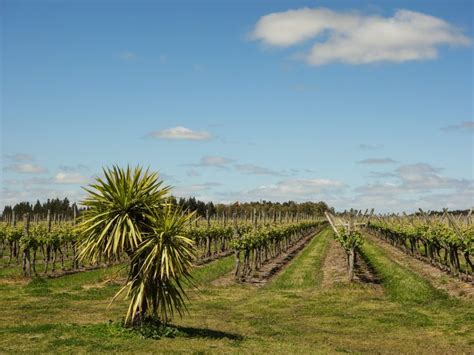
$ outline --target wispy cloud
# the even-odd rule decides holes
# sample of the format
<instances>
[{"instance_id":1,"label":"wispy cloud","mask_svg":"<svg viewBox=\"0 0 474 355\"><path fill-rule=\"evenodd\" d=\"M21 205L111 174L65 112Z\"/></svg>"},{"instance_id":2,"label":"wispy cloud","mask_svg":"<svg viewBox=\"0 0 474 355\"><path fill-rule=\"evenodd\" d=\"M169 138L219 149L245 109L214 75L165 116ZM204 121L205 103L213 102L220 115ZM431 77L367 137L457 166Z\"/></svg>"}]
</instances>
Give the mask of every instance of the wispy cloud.
<instances>
[{"instance_id":1,"label":"wispy cloud","mask_svg":"<svg viewBox=\"0 0 474 355\"><path fill-rule=\"evenodd\" d=\"M229 164L233 163L235 160L233 159L220 156L203 156L198 163L190 164L185 164L185 166L200 167L211 167L220 168L224 169L229 167Z\"/></svg>"},{"instance_id":2,"label":"wispy cloud","mask_svg":"<svg viewBox=\"0 0 474 355\"><path fill-rule=\"evenodd\" d=\"M400 193L405 192L429 192L438 189L453 189L462 188L471 183L469 180L447 177L442 174L443 169L431 165L426 163L418 163L414 164L406 164L400 166L390 173L382 174L377 177L381 178L386 177L394 179L397 182L369 184L355 190L359 192L363 191L366 192L373 191L389 193L394 192Z\"/></svg>"},{"instance_id":3,"label":"wispy cloud","mask_svg":"<svg viewBox=\"0 0 474 355\"><path fill-rule=\"evenodd\" d=\"M446 126L441 128L441 130L446 131L463 131L471 133L474 133L474 121L465 121L458 124Z\"/></svg>"},{"instance_id":4,"label":"wispy cloud","mask_svg":"<svg viewBox=\"0 0 474 355\"><path fill-rule=\"evenodd\" d=\"M59 166L59 170L63 172L69 172L67 173L73 172L86 171L90 169L85 165L83 164L77 164L75 165L61 165Z\"/></svg>"},{"instance_id":5,"label":"wispy cloud","mask_svg":"<svg viewBox=\"0 0 474 355\"><path fill-rule=\"evenodd\" d=\"M76 172L57 172L54 176L46 177L33 177L22 181L24 185L28 186L33 185L81 185L86 184L92 180L92 177L88 177Z\"/></svg>"},{"instance_id":6,"label":"wispy cloud","mask_svg":"<svg viewBox=\"0 0 474 355\"><path fill-rule=\"evenodd\" d=\"M87 183L90 179L78 173L59 172L55 175L53 179L52 178L53 183L62 184L83 184Z\"/></svg>"},{"instance_id":7,"label":"wispy cloud","mask_svg":"<svg viewBox=\"0 0 474 355\"><path fill-rule=\"evenodd\" d=\"M193 196L202 199L207 200L211 199L206 194L210 190L216 187L221 186L221 184L217 182L205 182L205 183L177 186L173 189L172 194L178 197L191 197Z\"/></svg>"},{"instance_id":8,"label":"wispy cloud","mask_svg":"<svg viewBox=\"0 0 474 355\"><path fill-rule=\"evenodd\" d=\"M180 182L180 180L177 176L170 174L165 173L161 171L159 171L159 179L165 181L163 182L167 185L170 183L175 184Z\"/></svg>"},{"instance_id":9,"label":"wispy cloud","mask_svg":"<svg viewBox=\"0 0 474 355\"><path fill-rule=\"evenodd\" d=\"M236 164L235 167L236 170L242 173L252 175L268 175L279 176L284 175L284 173L264 167L251 164Z\"/></svg>"},{"instance_id":10,"label":"wispy cloud","mask_svg":"<svg viewBox=\"0 0 474 355\"><path fill-rule=\"evenodd\" d=\"M5 167L4 170L7 171L18 173L27 174L35 174L46 173L47 169L46 168L36 164L30 163L15 163L17 164L12 164Z\"/></svg>"},{"instance_id":11,"label":"wispy cloud","mask_svg":"<svg viewBox=\"0 0 474 355\"><path fill-rule=\"evenodd\" d=\"M319 200L331 193L343 191L346 187L346 185L340 181L328 179L287 179L274 184L262 185L245 193L249 197L256 199L279 200L279 201L296 200L300 201L305 200Z\"/></svg>"},{"instance_id":12,"label":"wispy cloud","mask_svg":"<svg viewBox=\"0 0 474 355\"><path fill-rule=\"evenodd\" d=\"M364 150L378 150L384 147L383 146L382 144L381 144L359 144L358 147L359 149Z\"/></svg>"},{"instance_id":13,"label":"wispy cloud","mask_svg":"<svg viewBox=\"0 0 474 355\"><path fill-rule=\"evenodd\" d=\"M414 164L410 164L401 166L396 169L395 172L402 183L401 186L405 189L426 191L424 190L445 189L464 189L467 185L473 184L471 180L453 178L445 176L442 173L443 169L431 166L430 164L422 163L418 163Z\"/></svg>"},{"instance_id":14,"label":"wispy cloud","mask_svg":"<svg viewBox=\"0 0 474 355\"><path fill-rule=\"evenodd\" d=\"M146 136L147 137L155 139L174 140L185 140L200 141L204 141L212 139L212 135L206 131L195 131L185 127L179 126L171 128L156 131L148 133Z\"/></svg>"},{"instance_id":15,"label":"wispy cloud","mask_svg":"<svg viewBox=\"0 0 474 355\"><path fill-rule=\"evenodd\" d=\"M397 175L392 172L383 172L371 171L369 175L369 177L374 178L380 178L397 177L395 176Z\"/></svg>"},{"instance_id":16,"label":"wispy cloud","mask_svg":"<svg viewBox=\"0 0 474 355\"><path fill-rule=\"evenodd\" d=\"M18 153L14 154L4 154L4 159L9 160L13 162L30 162L34 161L34 159L33 155L25 153Z\"/></svg>"},{"instance_id":17,"label":"wispy cloud","mask_svg":"<svg viewBox=\"0 0 474 355\"><path fill-rule=\"evenodd\" d=\"M19 202L28 201L32 202L38 200L36 199L43 200L54 198L61 198L68 197L72 201L79 201L83 199L84 195L83 191L68 188L64 189L60 188L38 187L33 187L31 185L18 189L7 187L3 187L0 193L2 197L0 201L0 210L6 205L12 205Z\"/></svg>"},{"instance_id":18,"label":"wispy cloud","mask_svg":"<svg viewBox=\"0 0 474 355\"><path fill-rule=\"evenodd\" d=\"M356 196L348 203L365 208L374 207L383 211L412 211L418 208L431 209L439 209L444 207L453 208L467 208L473 205L474 180L463 179L445 176L442 169L426 163L403 164L391 172L385 173L373 173L378 181L362 185L354 189Z\"/></svg>"},{"instance_id":19,"label":"wispy cloud","mask_svg":"<svg viewBox=\"0 0 474 355\"><path fill-rule=\"evenodd\" d=\"M396 161L391 158L369 158L356 162L359 164L366 164L370 165L381 164L390 164L397 163Z\"/></svg>"},{"instance_id":20,"label":"wispy cloud","mask_svg":"<svg viewBox=\"0 0 474 355\"><path fill-rule=\"evenodd\" d=\"M446 45L468 46L472 42L460 30L442 19L421 13L402 9L395 12L392 17L383 17L376 15L365 15L358 12L339 12L324 8L303 8L295 10L268 14L259 19L250 35L251 39L262 41L266 46L288 47L312 40L316 42L308 53L300 55L309 65L323 65L335 62L340 62L354 65L385 61L399 63L407 61L432 59L438 57L438 46Z\"/></svg>"},{"instance_id":21,"label":"wispy cloud","mask_svg":"<svg viewBox=\"0 0 474 355\"><path fill-rule=\"evenodd\" d=\"M196 169L190 169L186 171L186 175L189 177L197 177L201 176L201 173Z\"/></svg>"},{"instance_id":22,"label":"wispy cloud","mask_svg":"<svg viewBox=\"0 0 474 355\"><path fill-rule=\"evenodd\" d=\"M120 58L125 61L132 61L136 59L137 57L138 56L134 53L129 51L123 51L118 54L119 58Z\"/></svg>"}]
</instances>

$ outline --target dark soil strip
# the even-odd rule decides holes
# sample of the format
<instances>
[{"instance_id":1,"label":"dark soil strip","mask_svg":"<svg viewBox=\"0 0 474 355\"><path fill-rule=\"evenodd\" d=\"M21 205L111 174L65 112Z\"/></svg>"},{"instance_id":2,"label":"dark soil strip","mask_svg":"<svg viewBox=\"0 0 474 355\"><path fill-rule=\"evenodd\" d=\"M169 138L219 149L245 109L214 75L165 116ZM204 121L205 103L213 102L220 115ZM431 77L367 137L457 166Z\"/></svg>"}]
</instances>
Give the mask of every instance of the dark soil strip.
<instances>
[{"instance_id":1,"label":"dark soil strip","mask_svg":"<svg viewBox=\"0 0 474 355\"><path fill-rule=\"evenodd\" d=\"M322 288L326 289L331 287L335 284L342 283L348 283L349 279L347 263L347 257L345 251L337 241L333 239L331 242L323 267L323 279ZM358 283L370 285L376 287L380 287L381 281L377 275L376 271L367 261L362 253L358 252L357 251L356 256L353 281Z\"/></svg>"},{"instance_id":2,"label":"dark soil strip","mask_svg":"<svg viewBox=\"0 0 474 355\"><path fill-rule=\"evenodd\" d=\"M322 289L327 289L333 286L334 284L348 282L348 275L346 259L346 255L343 249L339 243L332 238L330 242L329 250L328 251L322 267L323 273Z\"/></svg>"},{"instance_id":3,"label":"dark soil strip","mask_svg":"<svg viewBox=\"0 0 474 355\"><path fill-rule=\"evenodd\" d=\"M373 266L368 262L363 254L357 251L355 266L355 271L354 275L355 280L361 283L375 285L373 286L381 285L381 279L377 275L377 273Z\"/></svg>"}]
</instances>

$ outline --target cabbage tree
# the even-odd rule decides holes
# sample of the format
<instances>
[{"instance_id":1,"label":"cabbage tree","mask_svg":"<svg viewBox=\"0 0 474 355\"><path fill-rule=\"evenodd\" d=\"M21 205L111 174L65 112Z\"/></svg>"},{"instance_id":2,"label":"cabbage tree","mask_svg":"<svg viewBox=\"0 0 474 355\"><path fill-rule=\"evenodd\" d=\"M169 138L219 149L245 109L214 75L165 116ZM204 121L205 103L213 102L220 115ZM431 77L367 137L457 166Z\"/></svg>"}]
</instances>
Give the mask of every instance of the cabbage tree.
<instances>
[{"instance_id":1,"label":"cabbage tree","mask_svg":"<svg viewBox=\"0 0 474 355\"><path fill-rule=\"evenodd\" d=\"M164 186L157 173L144 170L140 167L123 169L116 166L104 169L104 178L97 177L94 183L85 188L87 196L81 203L87 208L83 213L78 227L81 234L80 259L85 260L97 261L105 258L110 261L126 253L129 262L127 282L114 298L125 291L131 301L125 318L127 326L140 323L148 316L152 316L166 323L176 313L181 315L186 308L185 302L186 298L183 282L190 281L190 272L194 255L194 244L185 234L185 226L193 216L183 211L170 202L169 197L170 187Z\"/></svg>"}]
</instances>

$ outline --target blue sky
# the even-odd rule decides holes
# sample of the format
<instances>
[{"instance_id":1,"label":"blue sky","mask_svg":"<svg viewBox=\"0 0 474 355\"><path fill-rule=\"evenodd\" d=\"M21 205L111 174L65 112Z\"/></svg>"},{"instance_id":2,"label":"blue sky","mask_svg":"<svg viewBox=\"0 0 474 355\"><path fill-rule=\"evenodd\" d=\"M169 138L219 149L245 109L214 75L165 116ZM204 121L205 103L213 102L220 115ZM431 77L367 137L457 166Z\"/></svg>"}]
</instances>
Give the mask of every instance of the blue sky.
<instances>
[{"instance_id":1,"label":"blue sky","mask_svg":"<svg viewBox=\"0 0 474 355\"><path fill-rule=\"evenodd\" d=\"M324 200L338 209L373 207L382 212L420 209L465 208L473 206L473 22L471 1L173 1L3 1L0 12L2 25L1 206L15 202L66 196L75 201L81 199L83 186L101 172L101 166L141 164L160 171L176 195L226 202L249 200Z\"/></svg>"}]
</instances>

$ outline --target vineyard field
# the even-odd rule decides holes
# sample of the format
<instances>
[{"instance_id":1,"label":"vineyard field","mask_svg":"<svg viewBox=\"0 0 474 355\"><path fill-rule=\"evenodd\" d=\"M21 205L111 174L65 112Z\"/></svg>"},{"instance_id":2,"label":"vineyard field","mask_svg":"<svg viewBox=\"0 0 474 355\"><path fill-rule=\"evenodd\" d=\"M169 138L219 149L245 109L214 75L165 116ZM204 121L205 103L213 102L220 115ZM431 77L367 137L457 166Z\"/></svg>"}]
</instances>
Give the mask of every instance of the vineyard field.
<instances>
[{"instance_id":1,"label":"vineyard field","mask_svg":"<svg viewBox=\"0 0 474 355\"><path fill-rule=\"evenodd\" d=\"M474 231L473 88L474 0L400 1L216 1L0 0L1 41L0 186L0 354L248 354L267 355L359 354L474 355Z\"/></svg>"},{"instance_id":2,"label":"vineyard field","mask_svg":"<svg viewBox=\"0 0 474 355\"><path fill-rule=\"evenodd\" d=\"M469 353L474 345L472 326L474 318L473 300L469 295L453 296L433 285L415 269L404 265L388 248L397 249L385 242L366 238L360 249L359 259L365 260L379 277L378 282L366 282L358 278L357 262L355 281L351 283L345 277L327 280L328 275L333 275L335 268L345 275L344 259L330 259L341 247L334 241L331 229L327 227L312 238L308 245L278 273L261 287L233 281L235 262L233 254L194 268L193 275L200 291L190 293L189 316L174 321L176 336L158 339L144 338L117 325L127 307L126 302L116 301L107 309L111 298L121 286L126 271L119 265L53 278L24 279L20 274L0 273L0 288L2 299L0 306L0 352L88 352L92 351L149 352L244 352L303 353L370 352L387 353L414 352L431 353Z\"/></svg>"}]
</instances>

